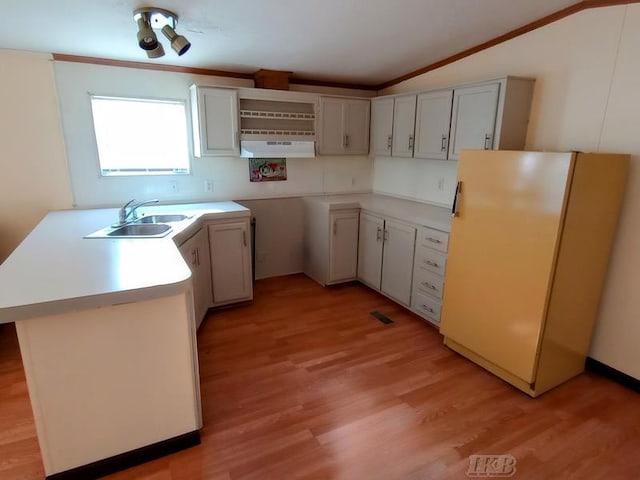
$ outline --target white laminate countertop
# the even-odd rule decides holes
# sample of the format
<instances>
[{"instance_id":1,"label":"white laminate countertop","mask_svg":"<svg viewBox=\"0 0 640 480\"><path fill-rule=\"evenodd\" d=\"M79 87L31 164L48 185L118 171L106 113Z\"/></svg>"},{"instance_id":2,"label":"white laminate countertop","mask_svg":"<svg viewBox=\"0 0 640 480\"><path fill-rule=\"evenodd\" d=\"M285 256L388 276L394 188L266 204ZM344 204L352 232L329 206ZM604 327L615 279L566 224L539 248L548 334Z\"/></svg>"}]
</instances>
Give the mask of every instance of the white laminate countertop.
<instances>
[{"instance_id":1,"label":"white laminate countertop","mask_svg":"<svg viewBox=\"0 0 640 480\"><path fill-rule=\"evenodd\" d=\"M426 226L446 232L450 232L451 226L451 212L449 208L377 194L349 194L345 195L311 196L304 199L325 204L329 210L340 210L358 208L372 213L386 216L418 225Z\"/></svg>"},{"instance_id":2,"label":"white laminate countertop","mask_svg":"<svg viewBox=\"0 0 640 480\"><path fill-rule=\"evenodd\" d=\"M86 235L116 222L118 217L118 208L102 209L56 211L48 214L0 266L0 323L109 305L139 301L180 293L189 288L191 274L176 245L187 239L199 228L201 221L251 216L248 209L234 202L216 202L174 205L161 205L139 208L137 213L149 215L156 213L183 213L194 216L186 221L171 224L174 230L164 238L123 239L82 238Z\"/></svg>"}]
</instances>

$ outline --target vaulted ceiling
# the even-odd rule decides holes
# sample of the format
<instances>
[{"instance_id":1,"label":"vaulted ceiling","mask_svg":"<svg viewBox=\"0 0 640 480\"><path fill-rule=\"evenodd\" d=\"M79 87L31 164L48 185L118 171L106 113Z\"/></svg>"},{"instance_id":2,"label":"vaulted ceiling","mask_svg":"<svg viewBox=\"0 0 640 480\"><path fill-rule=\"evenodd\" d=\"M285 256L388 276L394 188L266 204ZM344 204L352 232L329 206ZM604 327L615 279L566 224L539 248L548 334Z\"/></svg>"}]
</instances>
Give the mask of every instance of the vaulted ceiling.
<instances>
[{"instance_id":1,"label":"vaulted ceiling","mask_svg":"<svg viewBox=\"0 0 640 480\"><path fill-rule=\"evenodd\" d=\"M3 2L3 25L0 31L0 48L16 49L146 62L247 73L252 73L260 68L291 71L298 78L369 85L377 85L487 41L574 4L577 0L267 0L230 1L226 0L162 0L142 4L135 0L21 0ZM131 13L135 8L151 5L172 10L180 16L177 31L191 41L192 47L184 56L178 57L164 40L166 56L150 61L136 42L137 26Z\"/></svg>"}]
</instances>

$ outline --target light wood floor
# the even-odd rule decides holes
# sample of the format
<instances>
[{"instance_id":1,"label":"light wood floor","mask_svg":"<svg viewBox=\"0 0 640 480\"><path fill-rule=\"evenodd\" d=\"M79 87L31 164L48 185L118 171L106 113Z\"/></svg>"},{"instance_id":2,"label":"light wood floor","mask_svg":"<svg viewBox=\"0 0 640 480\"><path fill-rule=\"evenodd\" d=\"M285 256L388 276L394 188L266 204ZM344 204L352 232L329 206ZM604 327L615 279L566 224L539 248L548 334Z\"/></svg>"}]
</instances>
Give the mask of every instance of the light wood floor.
<instances>
[{"instance_id":1,"label":"light wood floor","mask_svg":"<svg viewBox=\"0 0 640 480\"><path fill-rule=\"evenodd\" d=\"M209 314L198 334L204 421L202 445L111 476L111 480L272 479L409 479L465 479L470 454L512 454L517 460L517 479L640 479L640 395L593 374L585 374L535 400L531 399L443 346L441 336L415 316L367 288L354 284L325 290L302 275L257 281L253 305ZM13 326L0 328L0 479L33 479L44 477ZM391 317L395 323L387 326L368 315L376 308Z\"/></svg>"}]
</instances>

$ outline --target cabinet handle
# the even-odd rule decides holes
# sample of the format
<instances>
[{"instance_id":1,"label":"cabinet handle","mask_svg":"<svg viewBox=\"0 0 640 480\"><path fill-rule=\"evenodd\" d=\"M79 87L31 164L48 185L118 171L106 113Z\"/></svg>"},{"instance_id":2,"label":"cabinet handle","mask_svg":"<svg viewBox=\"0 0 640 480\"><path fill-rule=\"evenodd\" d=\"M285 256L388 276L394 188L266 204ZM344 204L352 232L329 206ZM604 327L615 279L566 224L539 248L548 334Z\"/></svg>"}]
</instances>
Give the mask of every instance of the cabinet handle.
<instances>
[{"instance_id":1,"label":"cabinet handle","mask_svg":"<svg viewBox=\"0 0 640 480\"><path fill-rule=\"evenodd\" d=\"M333 225L333 235L335 236L337 233L337 222L338 221L334 220Z\"/></svg>"},{"instance_id":2,"label":"cabinet handle","mask_svg":"<svg viewBox=\"0 0 640 480\"><path fill-rule=\"evenodd\" d=\"M384 242L388 242L389 240L389 231L385 229L384 231L383 240Z\"/></svg>"},{"instance_id":3,"label":"cabinet handle","mask_svg":"<svg viewBox=\"0 0 640 480\"><path fill-rule=\"evenodd\" d=\"M247 246L246 231L243 230L242 234L243 238L243 243L245 247Z\"/></svg>"},{"instance_id":4,"label":"cabinet handle","mask_svg":"<svg viewBox=\"0 0 640 480\"><path fill-rule=\"evenodd\" d=\"M196 249L196 260L197 266L200 266L199 249Z\"/></svg>"},{"instance_id":5,"label":"cabinet handle","mask_svg":"<svg viewBox=\"0 0 640 480\"><path fill-rule=\"evenodd\" d=\"M392 135L388 135L387 143L387 147L390 151L392 148L393 137Z\"/></svg>"},{"instance_id":6,"label":"cabinet handle","mask_svg":"<svg viewBox=\"0 0 640 480\"><path fill-rule=\"evenodd\" d=\"M492 147L491 141L492 139L492 135L488 134L486 134L485 137L484 149L487 150L491 149Z\"/></svg>"},{"instance_id":7,"label":"cabinet handle","mask_svg":"<svg viewBox=\"0 0 640 480\"><path fill-rule=\"evenodd\" d=\"M382 238L382 229L379 227L377 227L376 241L380 241Z\"/></svg>"},{"instance_id":8,"label":"cabinet handle","mask_svg":"<svg viewBox=\"0 0 640 480\"><path fill-rule=\"evenodd\" d=\"M446 151L447 137L447 136L443 134L442 136L441 143L441 150L442 152Z\"/></svg>"},{"instance_id":9,"label":"cabinet handle","mask_svg":"<svg viewBox=\"0 0 640 480\"><path fill-rule=\"evenodd\" d=\"M430 260L424 260L424 263L430 266L438 268L441 267L437 263Z\"/></svg>"},{"instance_id":10,"label":"cabinet handle","mask_svg":"<svg viewBox=\"0 0 640 480\"><path fill-rule=\"evenodd\" d=\"M348 148L349 146L349 135L347 134L345 134L343 138L343 146L344 148Z\"/></svg>"},{"instance_id":11,"label":"cabinet handle","mask_svg":"<svg viewBox=\"0 0 640 480\"><path fill-rule=\"evenodd\" d=\"M426 306L428 305L423 304L422 307L424 310L430 313L435 313L433 308Z\"/></svg>"},{"instance_id":12,"label":"cabinet handle","mask_svg":"<svg viewBox=\"0 0 640 480\"><path fill-rule=\"evenodd\" d=\"M427 240L433 243L440 244L442 243L441 240L431 237L427 237Z\"/></svg>"},{"instance_id":13,"label":"cabinet handle","mask_svg":"<svg viewBox=\"0 0 640 480\"><path fill-rule=\"evenodd\" d=\"M431 289L432 290L437 290L437 288L433 285L425 281L421 282L421 284L427 288Z\"/></svg>"},{"instance_id":14,"label":"cabinet handle","mask_svg":"<svg viewBox=\"0 0 640 480\"><path fill-rule=\"evenodd\" d=\"M195 248L191 253L192 258L191 265L193 266L197 266L197 251Z\"/></svg>"},{"instance_id":15,"label":"cabinet handle","mask_svg":"<svg viewBox=\"0 0 640 480\"><path fill-rule=\"evenodd\" d=\"M414 138L413 135L409 135L408 149L411 150L413 149L414 142Z\"/></svg>"},{"instance_id":16,"label":"cabinet handle","mask_svg":"<svg viewBox=\"0 0 640 480\"><path fill-rule=\"evenodd\" d=\"M451 215L454 217L459 216L459 195L461 194L462 186L462 182L458 181L456 185L453 202Z\"/></svg>"}]
</instances>

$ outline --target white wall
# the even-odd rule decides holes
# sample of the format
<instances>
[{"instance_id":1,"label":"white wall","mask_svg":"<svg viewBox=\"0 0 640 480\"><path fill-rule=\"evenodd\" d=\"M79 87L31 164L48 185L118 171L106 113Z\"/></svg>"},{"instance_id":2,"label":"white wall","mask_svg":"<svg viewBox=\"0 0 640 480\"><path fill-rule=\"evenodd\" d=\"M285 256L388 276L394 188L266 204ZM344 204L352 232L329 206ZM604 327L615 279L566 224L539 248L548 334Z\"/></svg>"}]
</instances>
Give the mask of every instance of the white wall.
<instances>
[{"instance_id":1,"label":"white wall","mask_svg":"<svg viewBox=\"0 0 640 480\"><path fill-rule=\"evenodd\" d=\"M0 263L4 260L8 255L50 209L71 208L71 196L66 164L66 158L55 88L51 55L0 50L0 103L2 111L0 115L0 165L2 172L0 176Z\"/></svg>"},{"instance_id":2,"label":"white wall","mask_svg":"<svg viewBox=\"0 0 640 480\"><path fill-rule=\"evenodd\" d=\"M64 62L54 62L75 202L78 207L117 205L130 199L158 198L168 203L189 200L202 201L275 197L371 190L372 160L364 156L324 157L287 160L287 180L281 182L249 183L248 160L236 157L197 158L192 156L192 173L188 175L144 177L100 177L98 166L98 159L90 107L89 93L120 96L134 96L179 99L188 101L190 84L222 85L253 87L253 81L178 73ZM204 179L214 179L214 194L204 192ZM171 193L170 181L178 181L178 193Z\"/></svg>"},{"instance_id":3,"label":"white wall","mask_svg":"<svg viewBox=\"0 0 640 480\"><path fill-rule=\"evenodd\" d=\"M636 292L640 281L640 138L637 131L640 117L640 4L587 10L385 90L382 94L424 90L509 75L536 77L536 83L526 147L532 150L575 150L629 153L633 154L629 181L602 301L600 315L590 355L596 359L640 379L640 295ZM374 190L440 203L451 203L450 187L445 196L434 187L434 177L443 175L449 188L455 180L456 164L446 165L441 162L376 158L374 166Z\"/></svg>"},{"instance_id":4,"label":"white wall","mask_svg":"<svg viewBox=\"0 0 640 480\"><path fill-rule=\"evenodd\" d=\"M256 218L255 259L255 271L257 279L284 275L302 272L304 265L303 251L304 215L303 202L301 198L280 198L276 199L244 200L238 202L251 210L252 216Z\"/></svg>"}]
</instances>

